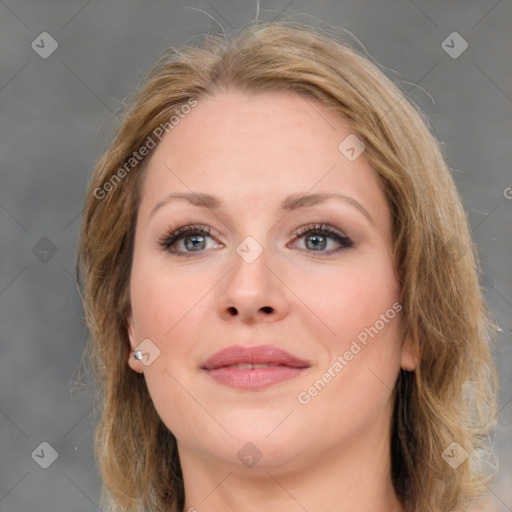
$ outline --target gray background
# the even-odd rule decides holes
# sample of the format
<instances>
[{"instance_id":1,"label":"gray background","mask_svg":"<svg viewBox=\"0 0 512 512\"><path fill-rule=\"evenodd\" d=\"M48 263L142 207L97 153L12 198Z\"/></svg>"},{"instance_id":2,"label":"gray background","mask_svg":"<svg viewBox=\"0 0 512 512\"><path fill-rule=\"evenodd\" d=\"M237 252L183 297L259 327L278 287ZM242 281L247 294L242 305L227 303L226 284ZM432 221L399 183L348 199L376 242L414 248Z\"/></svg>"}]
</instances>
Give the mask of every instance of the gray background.
<instances>
[{"instance_id":1,"label":"gray background","mask_svg":"<svg viewBox=\"0 0 512 512\"><path fill-rule=\"evenodd\" d=\"M90 386L75 383L86 334L73 278L73 262L85 189L93 168L117 122L114 114L163 48L183 43L196 34L217 29L207 13L219 21L227 33L255 16L256 3L214 0L179 3L167 1L114 1L0 0L0 170L0 222L2 243L0 285L1 354L0 359L0 508L1 512L64 511L90 512L97 509L100 485L92 452L93 396ZM498 511L512 510L512 395L511 302L512 200L503 192L512 185L511 163L512 121L512 17L510 0L451 1L401 0L333 1L313 2L286 0L261 2L260 19L273 19L306 12L315 26L327 21L352 33L429 115L462 195L485 270L481 283L500 330L494 352L501 378L499 423L495 438L500 467L490 503ZM466 51L456 59L447 54L440 44L455 30L470 44ZM30 455L45 440L59 453L56 462L43 470ZM59 43L56 51L44 60L30 45L45 30Z\"/></svg>"}]
</instances>

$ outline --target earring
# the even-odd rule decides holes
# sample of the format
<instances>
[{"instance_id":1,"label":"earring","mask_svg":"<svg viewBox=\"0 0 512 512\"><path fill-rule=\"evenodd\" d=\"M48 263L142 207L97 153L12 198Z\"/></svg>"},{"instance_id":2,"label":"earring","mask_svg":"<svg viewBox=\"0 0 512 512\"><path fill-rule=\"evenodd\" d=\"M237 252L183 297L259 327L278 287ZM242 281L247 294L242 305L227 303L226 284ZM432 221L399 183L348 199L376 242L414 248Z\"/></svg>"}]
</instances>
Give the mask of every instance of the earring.
<instances>
[{"instance_id":1,"label":"earring","mask_svg":"<svg viewBox=\"0 0 512 512\"><path fill-rule=\"evenodd\" d=\"M134 350L134 358L139 361L142 361L142 352L140 350L136 350L135 352Z\"/></svg>"}]
</instances>

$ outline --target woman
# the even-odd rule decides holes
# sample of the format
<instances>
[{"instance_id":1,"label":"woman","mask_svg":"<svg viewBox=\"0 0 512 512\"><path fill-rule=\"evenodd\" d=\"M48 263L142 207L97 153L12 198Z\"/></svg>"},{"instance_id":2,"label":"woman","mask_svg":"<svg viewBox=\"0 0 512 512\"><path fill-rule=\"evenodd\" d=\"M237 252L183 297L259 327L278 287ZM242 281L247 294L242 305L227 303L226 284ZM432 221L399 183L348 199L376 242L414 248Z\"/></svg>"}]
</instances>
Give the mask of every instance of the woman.
<instances>
[{"instance_id":1,"label":"woman","mask_svg":"<svg viewBox=\"0 0 512 512\"><path fill-rule=\"evenodd\" d=\"M352 49L338 37L301 24L252 22L229 38L207 36L200 45L166 52L150 73L125 114L121 128L94 170L83 214L77 268L91 338L90 355L101 388L102 416L96 435L96 451L104 484L104 498L114 510L202 511L217 510L447 511L475 507L487 481L480 465L494 416L495 374L488 346L492 333L490 317L478 286L478 265L461 202L440 149L421 114L371 60Z\"/></svg>"}]
</instances>

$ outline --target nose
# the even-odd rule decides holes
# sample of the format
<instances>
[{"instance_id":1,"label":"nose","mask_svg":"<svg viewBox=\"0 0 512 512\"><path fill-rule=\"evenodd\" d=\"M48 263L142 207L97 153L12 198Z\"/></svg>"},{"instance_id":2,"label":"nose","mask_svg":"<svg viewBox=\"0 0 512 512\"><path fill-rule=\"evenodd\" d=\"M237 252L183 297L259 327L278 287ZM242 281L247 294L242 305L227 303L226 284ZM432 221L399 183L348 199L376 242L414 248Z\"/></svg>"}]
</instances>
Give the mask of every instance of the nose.
<instances>
[{"instance_id":1,"label":"nose","mask_svg":"<svg viewBox=\"0 0 512 512\"><path fill-rule=\"evenodd\" d=\"M286 292L287 288L277 266L274 261L271 268L267 251L264 249L255 259L248 257L242 252L233 251L233 267L226 277L218 302L218 313L225 320L243 322L249 324L260 322L272 322L280 320L288 314L289 308L289 303Z\"/></svg>"}]
</instances>

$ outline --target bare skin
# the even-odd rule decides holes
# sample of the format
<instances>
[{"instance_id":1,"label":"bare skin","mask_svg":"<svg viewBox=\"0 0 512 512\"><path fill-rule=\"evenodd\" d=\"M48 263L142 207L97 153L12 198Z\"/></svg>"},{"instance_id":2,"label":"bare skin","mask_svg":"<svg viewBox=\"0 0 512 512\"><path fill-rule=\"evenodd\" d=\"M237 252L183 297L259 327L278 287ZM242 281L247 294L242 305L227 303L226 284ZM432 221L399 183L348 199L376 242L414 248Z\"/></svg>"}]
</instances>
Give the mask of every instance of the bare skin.
<instances>
[{"instance_id":1,"label":"bare skin","mask_svg":"<svg viewBox=\"0 0 512 512\"><path fill-rule=\"evenodd\" d=\"M419 353L416 345L404 336L398 305L399 285L391 255L391 215L376 175L363 154L351 162L337 147L352 132L347 124L319 104L290 93L247 94L231 90L203 100L157 146L149 164L138 213L131 283L132 314L128 326L133 349L148 337L161 352L151 365L145 365L130 355L128 363L134 371L143 373L158 414L177 438L186 491L185 511L354 511L403 511L391 483L389 431L392 417L393 387L400 368L414 370ZM237 343L247 347L270 343L310 363L310 367L294 378L257 390L239 390L215 381L200 367L213 353ZM351 199L331 199L283 213L279 209L287 196L335 192ZM170 193L209 193L223 202L221 208L198 206L174 198L154 209ZM157 245L167 232L191 223L211 228L210 234L185 235L166 248ZM248 442L256 447L252 455L262 457L250 468L236 455ZM250 264L236 250L247 237L254 239L248 251L263 250ZM352 247L317 230L315 224L325 224L352 240ZM353 344L367 327L384 325L358 349ZM320 391L307 392L321 378L325 385ZM339 372L332 365L340 355L345 363ZM298 235L296 230L312 225L312 232Z\"/></svg>"}]
</instances>

